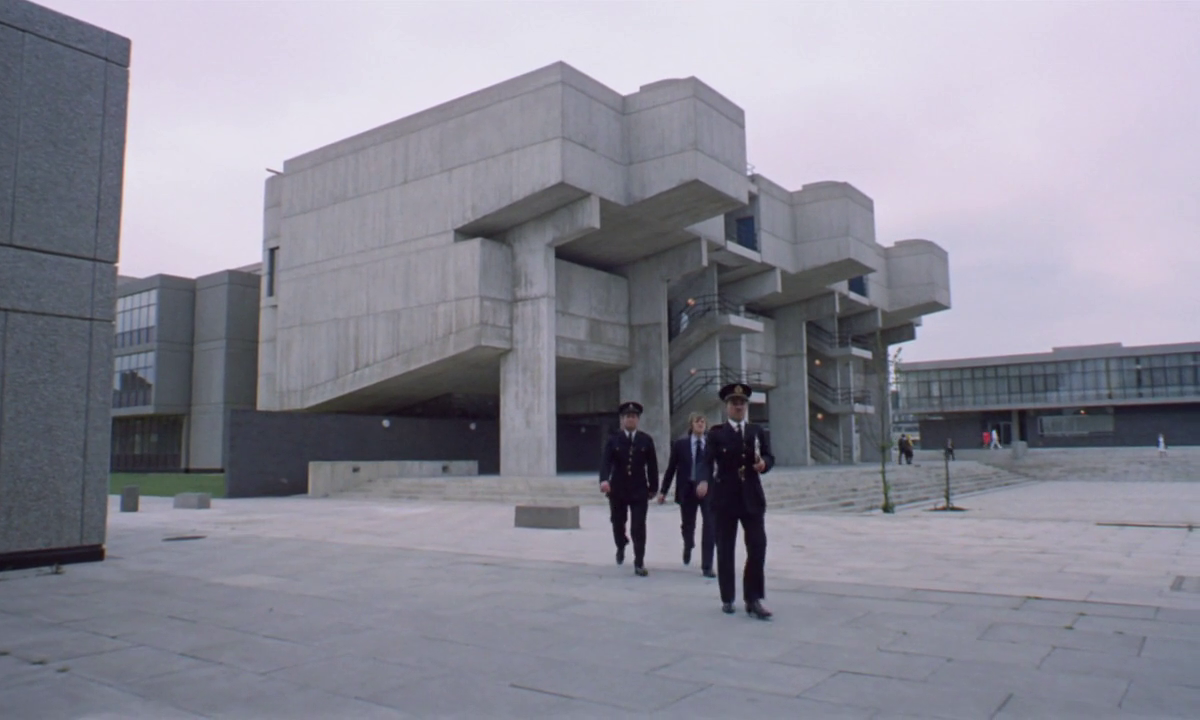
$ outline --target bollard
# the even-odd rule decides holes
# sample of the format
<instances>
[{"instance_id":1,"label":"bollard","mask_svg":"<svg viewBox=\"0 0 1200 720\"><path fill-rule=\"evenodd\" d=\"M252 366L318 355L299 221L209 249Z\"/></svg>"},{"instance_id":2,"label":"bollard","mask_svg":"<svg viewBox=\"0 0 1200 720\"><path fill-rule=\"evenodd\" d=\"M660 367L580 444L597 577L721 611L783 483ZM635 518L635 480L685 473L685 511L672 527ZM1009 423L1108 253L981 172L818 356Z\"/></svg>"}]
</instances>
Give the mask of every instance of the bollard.
<instances>
[{"instance_id":1,"label":"bollard","mask_svg":"<svg viewBox=\"0 0 1200 720\"><path fill-rule=\"evenodd\" d=\"M138 512L139 508L139 495L140 493L139 486L126 486L122 488L120 507L120 512Z\"/></svg>"}]
</instances>

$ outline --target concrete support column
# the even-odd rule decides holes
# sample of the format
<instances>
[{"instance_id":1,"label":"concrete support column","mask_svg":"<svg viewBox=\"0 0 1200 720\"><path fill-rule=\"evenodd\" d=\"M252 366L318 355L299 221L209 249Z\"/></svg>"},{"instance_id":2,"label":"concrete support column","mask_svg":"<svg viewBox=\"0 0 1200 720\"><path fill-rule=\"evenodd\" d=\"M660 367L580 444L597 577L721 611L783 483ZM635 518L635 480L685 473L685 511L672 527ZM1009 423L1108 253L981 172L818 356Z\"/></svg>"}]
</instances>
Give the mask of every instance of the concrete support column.
<instances>
[{"instance_id":1,"label":"concrete support column","mask_svg":"<svg viewBox=\"0 0 1200 720\"><path fill-rule=\"evenodd\" d=\"M533 476L557 475L556 438L556 311L554 250L545 234L531 233L514 239L511 243L513 260L514 292L512 308L512 349L500 359L500 458L502 475Z\"/></svg>"},{"instance_id":2,"label":"concrete support column","mask_svg":"<svg viewBox=\"0 0 1200 720\"><path fill-rule=\"evenodd\" d=\"M779 466L801 466L810 464L809 417L806 317L801 305L791 305L776 311L776 358L777 386L770 391L768 401L772 448Z\"/></svg>"},{"instance_id":3,"label":"concrete support column","mask_svg":"<svg viewBox=\"0 0 1200 720\"><path fill-rule=\"evenodd\" d=\"M653 436L661 469L665 468L669 455L671 435L671 402L668 310L669 284L707 268L707 246L703 240L696 240L622 268L622 274L627 278L629 289L631 366L621 373L619 380L621 399L639 402L645 407L639 428Z\"/></svg>"},{"instance_id":4,"label":"concrete support column","mask_svg":"<svg viewBox=\"0 0 1200 720\"><path fill-rule=\"evenodd\" d=\"M671 409L668 345L667 305L668 285L657 273L658 268L651 264L637 266L628 275L630 299L630 354L632 365L620 374L619 383L621 401L631 400L641 403L645 409L639 427L654 439L661 470L665 468L669 452Z\"/></svg>"},{"instance_id":5,"label":"concrete support column","mask_svg":"<svg viewBox=\"0 0 1200 720\"><path fill-rule=\"evenodd\" d=\"M600 221L599 199L591 195L505 233L504 240L511 246L513 286L511 350L503 355L500 362L500 463L501 475L524 476L553 476L557 474L556 294L555 247L598 229Z\"/></svg>"}]
</instances>

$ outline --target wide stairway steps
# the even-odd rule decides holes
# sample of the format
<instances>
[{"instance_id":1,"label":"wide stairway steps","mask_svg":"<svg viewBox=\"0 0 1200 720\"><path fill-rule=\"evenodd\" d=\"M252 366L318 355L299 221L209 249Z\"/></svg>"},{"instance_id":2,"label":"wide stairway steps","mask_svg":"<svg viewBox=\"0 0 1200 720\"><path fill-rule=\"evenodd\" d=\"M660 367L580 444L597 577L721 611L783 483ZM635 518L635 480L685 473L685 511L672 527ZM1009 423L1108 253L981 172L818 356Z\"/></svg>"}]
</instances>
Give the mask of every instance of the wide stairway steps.
<instances>
[{"instance_id":1,"label":"wide stairway steps","mask_svg":"<svg viewBox=\"0 0 1200 720\"><path fill-rule=\"evenodd\" d=\"M502 478L498 476L381 479L337 496L341 498L480 502L478 503L605 505L607 500L599 491L596 477L590 474L540 478ZM861 464L854 466L778 468L764 476L764 489L771 512L828 512L855 513L878 509L883 500L878 465ZM895 505L937 500L944 495L944 467L940 462L908 466L888 465L888 476ZM952 496L1029 482L1027 477L969 460L951 463Z\"/></svg>"}]
</instances>

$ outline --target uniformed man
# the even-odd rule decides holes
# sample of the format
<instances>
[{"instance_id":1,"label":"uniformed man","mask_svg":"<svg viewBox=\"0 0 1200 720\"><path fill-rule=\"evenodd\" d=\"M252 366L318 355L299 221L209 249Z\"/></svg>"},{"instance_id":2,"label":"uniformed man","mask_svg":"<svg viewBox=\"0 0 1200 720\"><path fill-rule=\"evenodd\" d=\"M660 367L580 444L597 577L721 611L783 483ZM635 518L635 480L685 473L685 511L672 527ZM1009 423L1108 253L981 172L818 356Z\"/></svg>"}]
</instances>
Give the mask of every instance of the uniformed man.
<instances>
[{"instance_id":1,"label":"uniformed man","mask_svg":"<svg viewBox=\"0 0 1200 720\"><path fill-rule=\"evenodd\" d=\"M727 423L715 425L709 432L709 450L706 460L712 464L712 504L716 521L718 577L723 613L734 614L735 581L734 574L735 550L739 522L744 533L747 555L743 575L743 596L747 613L760 620L769 620L773 614L761 603L765 596L764 574L766 539L764 520L766 501L760 477L773 467L774 461L767 434L762 427L747 421L748 402L753 390L747 383L734 383L721 388L718 396L726 403ZM699 497L705 497L710 490L708 482L701 482L696 489Z\"/></svg>"},{"instance_id":2,"label":"uniformed man","mask_svg":"<svg viewBox=\"0 0 1200 720\"><path fill-rule=\"evenodd\" d=\"M626 517L631 516L630 527L634 548L634 567L636 575L644 577L649 574L644 565L646 534L646 520L649 501L656 495L659 482L656 451L653 438L637 429L643 408L638 402L623 402L618 409L622 428L608 439L603 452L600 476L600 488L609 498L614 540L617 546L616 561L618 565L623 564L625 557L625 548L629 541L625 533Z\"/></svg>"}]
</instances>

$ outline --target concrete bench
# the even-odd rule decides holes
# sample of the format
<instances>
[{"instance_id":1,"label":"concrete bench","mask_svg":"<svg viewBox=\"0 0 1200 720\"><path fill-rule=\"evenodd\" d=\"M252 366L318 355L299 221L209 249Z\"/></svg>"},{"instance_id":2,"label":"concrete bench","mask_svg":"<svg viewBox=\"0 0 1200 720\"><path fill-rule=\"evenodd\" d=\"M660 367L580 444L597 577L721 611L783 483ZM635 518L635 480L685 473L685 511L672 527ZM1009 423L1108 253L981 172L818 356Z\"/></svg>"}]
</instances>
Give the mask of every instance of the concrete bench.
<instances>
[{"instance_id":1,"label":"concrete bench","mask_svg":"<svg viewBox=\"0 0 1200 720\"><path fill-rule=\"evenodd\" d=\"M520 528L555 529L580 529L579 505L567 506L517 505L515 511L515 527Z\"/></svg>"},{"instance_id":2,"label":"concrete bench","mask_svg":"<svg viewBox=\"0 0 1200 720\"><path fill-rule=\"evenodd\" d=\"M207 493L180 493L175 496L174 501L174 508L179 509L211 509L211 494Z\"/></svg>"}]
</instances>

